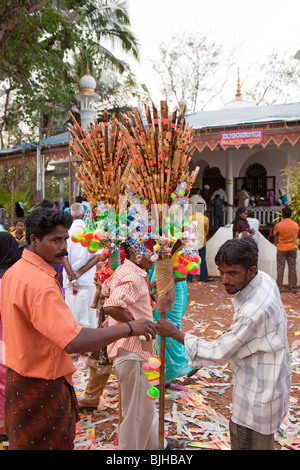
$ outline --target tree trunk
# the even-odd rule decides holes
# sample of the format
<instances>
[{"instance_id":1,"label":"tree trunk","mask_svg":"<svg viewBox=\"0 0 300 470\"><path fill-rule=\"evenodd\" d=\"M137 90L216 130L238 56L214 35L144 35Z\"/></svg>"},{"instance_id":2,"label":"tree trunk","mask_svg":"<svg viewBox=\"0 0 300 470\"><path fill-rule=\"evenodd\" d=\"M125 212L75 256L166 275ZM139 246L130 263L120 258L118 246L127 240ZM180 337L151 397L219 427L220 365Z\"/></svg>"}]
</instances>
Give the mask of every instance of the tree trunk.
<instances>
[{"instance_id":1,"label":"tree trunk","mask_svg":"<svg viewBox=\"0 0 300 470\"><path fill-rule=\"evenodd\" d=\"M22 20L22 15L18 15L20 11L25 11L29 13L32 13L38 10L47 4L49 0L20 0L17 2L14 1L8 2L7 6L2 7L0 19L0 49L4 49L7 42L14 30L21 24Z\"/></svg>"}]
</instances>

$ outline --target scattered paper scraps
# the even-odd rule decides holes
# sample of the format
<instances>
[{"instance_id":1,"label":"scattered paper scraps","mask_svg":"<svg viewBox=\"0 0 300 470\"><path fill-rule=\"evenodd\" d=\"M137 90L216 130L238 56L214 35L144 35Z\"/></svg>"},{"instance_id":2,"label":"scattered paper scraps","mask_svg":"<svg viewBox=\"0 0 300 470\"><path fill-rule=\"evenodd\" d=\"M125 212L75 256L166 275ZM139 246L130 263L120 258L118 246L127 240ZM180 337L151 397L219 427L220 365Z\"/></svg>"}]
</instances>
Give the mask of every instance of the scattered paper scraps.
<instances>
[{"instance_id":1,"label":"scattered paper scraps","mask_svg":"<svg viewBox=\"0 0 300 470\"><path fill-rule=\"evenodd\" d=\"M188 385L183 377L172 382L166 386L165 397L168 408L165 414L165 434L178 439L185 439L187 449L194 450L230 450L229 424L228 419L214 408L213 403L217 404L220 396L233 387L229 363L222 366L201 367L190 379ZM92 415L81 414L81 419L77 426L75 444L75 450L117 450L118 426L119 422L118 409L118 386L116 378L111 374L108 385L101 398L101 410L94 411ZM300 402L292 393L290 398L289 411L284 421L275 434L275 442L284 450L300 450ZM74 377L76 395L81 396L85 389L88 380L89 372L84 359L80 358L75 363L76 370ZM296 349L291 349L292 369L294 374L300 374L300 352ZM111 425L110 434L104 431L100 425L109 421ZM300 390L300 379L298 383L293 383L292 388ZM226 407L232 412L232 404Z\"/></svg>"},{"instance_id":2,"label":"scattered paper scraps","mask_svg":"<svg viewBox=\"0 0 300 470\"><path fill-rule=\"evenodd\" d=\"M225 333L225 331L223 330L213 330L216 331L215 335L212 337L215 339L219 338L221 335Z\"/></svg>"},{"instance_id":3,"label":"scattered paper scraps","mask_svg":"<svg viewBox=\"0 0 300 470\"><path fill-rule=\"evenodd\" d=\"M88 414L84 408L80 413L80 420L76 426L76 435L74 445L74 450L110 450L117 449L116 442L119 422L118 409L118 382L113 374L108 378L107 386L103 392L99 408ZM83 397L88 382L89 374L89 369L87 366L85 356L80 357L73 361L76 370L73 376L73 383L77 398ZM101 425L106 422L110 422L111 424L109 432L102 430Z\"/></svg>"},{"instance_id":4,"label":"scattered paper scraps","mask_svg":"<svg viewBox=\"0 0 300 470\"><path fill-rule=\"evenodd\" d=\"M214 408L214 404L218 404L219 396L233 387L229 363L222 366L202 367L186 382L184 377L176 380L166 386L166 403L169 404L165 414L165 434L178 439L186 439L186 450L230 450L229 421L225 416ZM74 450L117 450L119 418L118 401L118 382L112 373L101 397L101 408L92 412L80 411L80 420L76 426L76 435L74 443ZM294 389L300 390L300 379L298 383L293 381L288 414L279 428L275 433L275 440L282 450L300 450L300 402L293 394ZM75 392L78 397L82 397L88 381L89 373L85 357L80 357L72 360L76 369L73 376ZM300 374L300 352L296 349L292 349L291 354L293 374ZM0 450L5 450L9 448L9 442L1 442ZM232 404L226 407L231 412Z\"/></svg>"}]
</instances>

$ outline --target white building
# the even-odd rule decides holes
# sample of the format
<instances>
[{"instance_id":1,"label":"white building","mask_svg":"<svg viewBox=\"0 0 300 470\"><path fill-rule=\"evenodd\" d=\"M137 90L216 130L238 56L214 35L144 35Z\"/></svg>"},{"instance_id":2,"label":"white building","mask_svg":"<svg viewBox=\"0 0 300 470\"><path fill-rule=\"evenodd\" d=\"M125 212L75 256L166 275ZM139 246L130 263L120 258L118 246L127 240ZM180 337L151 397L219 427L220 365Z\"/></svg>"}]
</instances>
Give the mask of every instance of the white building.
<instances>
[{"instance_id":1,"label":"white building","mask_svg":"<svg viewBox=\"0 0 300 470\"><path fill-rule=\"evenodd\" d=\"M192 148L193 155L191 165L200 167L196 183L201 189L205 185L210 185L210 196L217 189L221 187L226 190L227 199L229 206L225 211L225 221L228 225L218 230L207 242L207 262L209 275L214 276L219 275L214 259L219 248L226 240L232 238L232 229L230 225L234 217L236 193L241 189L242 184L257 194L261 194L265 199L258 202L254 208L254 215L260 221L261 229L265 236L260 233L258 237L259 259L258 267L276 279L276 246L268 241L268 232L271 236L271 224L278 216L283 208L278 205L269 206L269 191L275 191L275 201L279 196L279 189L285 187L288 183L282 174L282 170L286 167L297 166L300 162L300 102L268 106L256 106L242 99L238 85L236 99L220 110L195 113L186 116L186 122L192 125L194 133L194 138ZM300 286L300 252L298 252L297 266L298 286ZM287 267L284 276L284 283L287 284Z\"/></svg>"},{"instance_id":2,"label":"white building","mask_svg":"<svg viewBox=\"0 0 300 470\"><path fill-rule=\"evenodd\" d=\"M192 167L200 166L196 182L201 189L205 185L210 185L210 194L220 187L226 189L228 204L234 205L237 192L244 184L257 195L260 194L267 203L260 202L261 206L268 206L269 191L274 190L276 200L279 196L279 189L287 185L281 171L287 166L297 166L300 161L300 103L295 103L267 106L256 106L248 102L243 101L237 92L236 100L222 109L214 111L205 111L187 115L185 120L193 127L194 137L192 148ZM233 217L233 209L229 206L227 221L231 221ZM267 219L261 221L264 225Z\"/></svg>"}]
</instances>

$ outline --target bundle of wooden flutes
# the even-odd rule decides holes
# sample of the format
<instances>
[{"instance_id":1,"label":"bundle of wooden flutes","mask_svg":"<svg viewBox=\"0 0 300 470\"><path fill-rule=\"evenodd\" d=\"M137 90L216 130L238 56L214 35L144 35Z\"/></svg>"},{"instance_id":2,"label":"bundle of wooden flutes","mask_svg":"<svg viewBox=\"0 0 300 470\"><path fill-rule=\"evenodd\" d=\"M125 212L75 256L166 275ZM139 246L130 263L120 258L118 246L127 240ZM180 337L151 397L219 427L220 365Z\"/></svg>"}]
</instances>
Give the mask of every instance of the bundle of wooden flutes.
<instances>
[{"instance_id":1,"label":"bundle of wooden flutes","mask_svg":"<svg viewBox=\"0 0 300 470\"><path fill-rule=\"evenodd\" d=\"M186 124L184 115L185 111L176 109L169 115L167 101L160 101L160 117L156 107L152 103L152 114L149 107L145 105L145 120L137 107L127 114L122 114L108 122L107 110L104 110L104 122L100 123L96 122L90 124L87 130L82 129L70 112L72 122L69 126L70 142L70 150L77 161L73 163L77 172L76 176L81 185L83 192L89 201L96 204L100 201L114 206L117 211L119 207L119 196L123 196L129 190L147 204L172 204L171 196L180 182L185 182L188 196L199 170L198 166L191 172L189 166L192 156L190 150L193 137L191 127Z\"/></svg>"},{"instance_id":2,"label":"bundle of wooden flutes","mask_svg":"<svg viewBox=\"0 0 300 470\"><path fill-rule=\"evenodd\" d=\"M107 110L104 110L104 122L100 123L96 122L90 124L87 130L82 129L72 114L69 113L73 123L69 125L70 145L70 150L76 160L73 164L77 172L76 176L82 188L83 193L91 203L96 205L100 201L113 206L117 212L119 205L119 195L124 195L130 166L129 156L121 138L120 128L115 122L109 123L107 117Z\"/></svg>"},{"instance_id":3,"label":"bundle of wooden flutes","mask_svg":"<svg viewBox=\"0 0 300 470\"><path fill-rule=\"evenodd\" d=\"M199 171L198 167L190 172L189 167L192 156L190 150L193 137L192 128L185 123L184 109L178 112L177 108L169 115L167 102L161 100L160 107L160 118L157 109L152 103L152 114L149 107L145 106L146 119L144 123L138 108L134 108L131 113L120 115L118 120L122 133L123 141L130 158L131 164L127 183L135 194L143 199L155 204L172 203L171 195L176 189L179 183L183 182L187 183L187 197Z\"/></svg>"}]
</instances>

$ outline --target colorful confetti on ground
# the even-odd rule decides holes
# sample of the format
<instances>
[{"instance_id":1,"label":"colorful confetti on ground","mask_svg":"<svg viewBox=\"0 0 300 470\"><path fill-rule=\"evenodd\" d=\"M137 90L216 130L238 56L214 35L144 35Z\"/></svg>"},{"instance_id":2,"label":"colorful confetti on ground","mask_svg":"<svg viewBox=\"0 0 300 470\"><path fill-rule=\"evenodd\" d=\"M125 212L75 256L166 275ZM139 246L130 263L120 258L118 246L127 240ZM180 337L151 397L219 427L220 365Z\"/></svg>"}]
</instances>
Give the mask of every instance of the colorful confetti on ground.
<instances>
[{"instance_id":1,"label":"colorful confetti on ground","mask_svg":"<svg viewBox=\"0 0 300 470\"><path fill-rule=\"evenodd\" d=\"M224 367L202 368L190 379L183 378L176 380L167 386L166 393L165 433L175 438L186 440L186 449L195 450L230 450L230 441L228 427L228 419L214 409L213 404L228 389L232 387L230 370L226 364ZM85 412L81 414L81 420L78 424L75 445L75 450L117 450L117 438L119 418L118 405L118 386L117 381L112 374L108 382L107 388L101 398L101 410ZM300 450L300 408L298 399L291 395L289 411L283 423L275 434L275 440L282 450ZM88 370L85 365L85 358L81 356L75 364L77 369L74 378L76 379L75 388L78 397L82 396L88 379ZM296 375L300 373L300 354L296 351L291 351L293 371ZM300 384L293 384L292 392L296 387L299 391Z\"/></svg>"}]
</instances>

